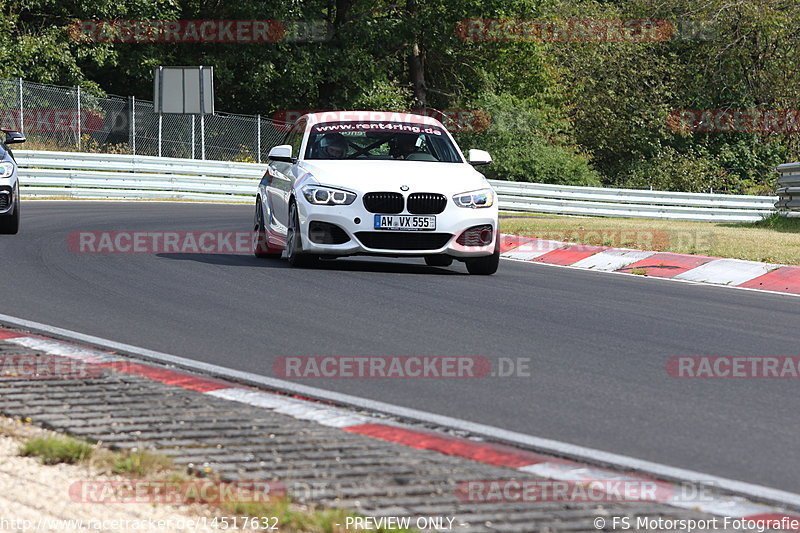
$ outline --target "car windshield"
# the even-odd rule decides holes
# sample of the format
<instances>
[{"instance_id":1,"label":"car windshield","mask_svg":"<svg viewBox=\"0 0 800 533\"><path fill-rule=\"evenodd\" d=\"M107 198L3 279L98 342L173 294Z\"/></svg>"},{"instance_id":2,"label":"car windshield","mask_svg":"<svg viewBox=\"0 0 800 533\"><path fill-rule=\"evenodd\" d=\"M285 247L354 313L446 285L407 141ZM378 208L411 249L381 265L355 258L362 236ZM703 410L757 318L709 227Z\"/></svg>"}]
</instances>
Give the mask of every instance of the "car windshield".
<instances>
[{"instance_id":1,"label":"car windshield","mask_svg":"<svg viewBox=\"0 0 800 533\"><path fill-rule=\"evenodd\" d=\"M348 159L401 160L458 163L464 161L444 130L438 126L397 122L331 122L312 125L305 155L305 159Z\"/></svg>"}]
</instances>

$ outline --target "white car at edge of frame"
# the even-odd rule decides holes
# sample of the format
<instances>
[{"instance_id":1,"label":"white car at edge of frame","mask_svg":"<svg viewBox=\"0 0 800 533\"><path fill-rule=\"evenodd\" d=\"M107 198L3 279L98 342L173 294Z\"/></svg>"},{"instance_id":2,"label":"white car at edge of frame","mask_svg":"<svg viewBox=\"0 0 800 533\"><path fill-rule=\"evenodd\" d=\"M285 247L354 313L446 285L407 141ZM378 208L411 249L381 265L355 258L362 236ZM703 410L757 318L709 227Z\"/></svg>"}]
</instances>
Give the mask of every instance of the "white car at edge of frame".
<instances>
[{"instance_id":1,"label":"white car at edge of frame","mask_svg":"<svg viewBox=\"0 0 800 533\"><path fill-rule=\"evenodd\" d=\"M395 112L352 111L315 113L302 116L289 129L281 145L273 147L269 153L269 167L258 187L254 220L254 254L258 257L279 258L284 252L291 266L311 266L322 256L330 257L360 255L423 257L428 265L447 267L455 260L463 261L471 274L489 275L496 272L499 262L498 202L496 194L487 179L473 167L492 163L489 154L481 150L470 150L467 162L451 135L439 121L431 117Z\"/></svg>"},{"instance_id":2,"label":"white car at edge of frame","mask_svg":"<svg viewBox=\"0 0 800 533\"><path fill-rule=\"evenodd\" d=\"M18 168L12 152L8 145L18 143L22 143L26 141L25 135L17 131L0 129L5 134L5 138L0 144L0 234L14 235L18 233L20 224L20 202Z\"/></svg>"}]
</instances>

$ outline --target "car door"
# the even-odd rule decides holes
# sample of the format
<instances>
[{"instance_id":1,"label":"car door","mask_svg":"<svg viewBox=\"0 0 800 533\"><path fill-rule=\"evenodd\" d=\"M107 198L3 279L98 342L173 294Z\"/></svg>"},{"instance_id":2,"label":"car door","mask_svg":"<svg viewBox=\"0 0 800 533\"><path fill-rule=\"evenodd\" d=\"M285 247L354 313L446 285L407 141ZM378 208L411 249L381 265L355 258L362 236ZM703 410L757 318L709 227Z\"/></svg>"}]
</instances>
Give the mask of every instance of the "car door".
<instances>
[{"instance_id":1,"label":"car door","mask_svg":"<svg viewBox=\"0 0 800 533\"><path fill-rule=\"evenodd\" d=\"M278 161L270 161L271 180L267 187L273 219L270 224L274 232L285 235L288 222L288 204L295 179L294 177L296 164ZM283 144L288 144L292 146L292 157L298 158L306 122L306 118L301 118L293 127L284 139Z\"/></svg>"}]
</instances>

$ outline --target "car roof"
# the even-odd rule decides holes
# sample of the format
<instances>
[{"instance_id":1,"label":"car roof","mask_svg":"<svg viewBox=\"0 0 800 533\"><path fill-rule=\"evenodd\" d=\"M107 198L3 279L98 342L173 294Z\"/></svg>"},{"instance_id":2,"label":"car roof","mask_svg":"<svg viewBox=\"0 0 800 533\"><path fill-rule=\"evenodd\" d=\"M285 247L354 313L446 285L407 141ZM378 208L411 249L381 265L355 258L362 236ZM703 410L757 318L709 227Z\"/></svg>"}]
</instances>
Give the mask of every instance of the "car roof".
<instances>
[{"instance_id":1,"label":"car roof","mask_svg":"<svg viewBox=\"0 0 800 533\"><path fill-rule=\"evenodd\" d=\"M334 111L318 112L305 115L308 119L307 127L320 123L335 122L396 122L421 125L427 125L434 126L445 129L441 122L433 117L405 112L395 111Z\"/></svg>"}]
</instances>

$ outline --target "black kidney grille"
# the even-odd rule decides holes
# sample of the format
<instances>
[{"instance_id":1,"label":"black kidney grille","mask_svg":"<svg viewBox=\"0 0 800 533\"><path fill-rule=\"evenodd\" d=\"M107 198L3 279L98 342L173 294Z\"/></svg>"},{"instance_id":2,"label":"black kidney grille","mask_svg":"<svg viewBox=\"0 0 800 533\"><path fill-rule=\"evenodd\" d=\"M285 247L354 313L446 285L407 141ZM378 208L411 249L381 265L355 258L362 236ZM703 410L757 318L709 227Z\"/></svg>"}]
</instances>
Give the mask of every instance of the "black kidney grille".
<instances>
[{"instance_id":1,"label":"black kidney grille","mask_svg":"<svg viewBox=\"0 0 800 533\"><path fill-rule=\"evenodd\" d=\"M434 215L443 212L447 204L447 200L445 196L441 194L431 193L414 193L408 196L407 205L407 209L410 214L429 214Z\"/></svg>"},{"instance_id":2,"label":"black kidney grille","mask_svg":"<svg viewBox=\"0 0 800 533\"><path fill-rule=\"evenodd\" d=\"M363 203L368 212L384 214L391 214L402 213L404 206L404 199L401 194L392 192L376 192L372 193L368 193L363 196Z\"/></svg>"},{"instance_id":3,"label":"black kidney grille","mask_svg":"<svg viewBox=\"0 0 800 533\"><path fill-rule=\"evenodd\" d=\"M447 244L453 235L446 233L410 232L378 231L370 232L356 232L356 237L368 248L388 250L435 250L441 248Z\"/></svg>"}]
</instances>

